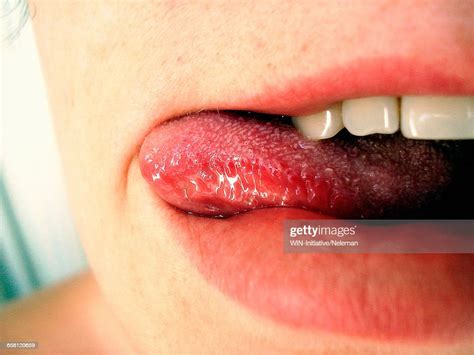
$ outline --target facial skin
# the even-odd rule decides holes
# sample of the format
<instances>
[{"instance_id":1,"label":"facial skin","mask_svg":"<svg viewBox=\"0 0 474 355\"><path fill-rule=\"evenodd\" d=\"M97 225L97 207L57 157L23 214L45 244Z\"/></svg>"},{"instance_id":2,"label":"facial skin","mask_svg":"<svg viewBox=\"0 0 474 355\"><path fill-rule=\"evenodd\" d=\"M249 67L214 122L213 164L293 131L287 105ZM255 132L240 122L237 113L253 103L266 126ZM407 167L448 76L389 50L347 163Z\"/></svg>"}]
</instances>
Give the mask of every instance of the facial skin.
<instances>
[{"instance_id":1,"label":"facial skin","mask_svg":"<svg viewBox=\"0 0 474 355\"><path fill-rule=\"evenodd\" d=\"M170 209L151 195L146 183L141 177L137 157L144 136L157 124L178 115L202 109L215 109L238 98L257 95L267 87L276 87L285 81L318 73L361 58L395 57L415 59L424 65L444 68L452 75L474 77L474 2L458 0L390 1L203 1L64 1L43 0L31 2L35 15L33 19L45 75L74 216L92 269L108 302L128 333L135 349L145 352L235 352L250 351L264 353L271 351L359 352L366 353L393 349L394 344L354 339L340 335L290 328L255 315L227 298L206 282L191 264L173 237L175 227L171 222ZM454 344L396 344L396 349L405 352L467 352L471 345L464 340Z\"/></svg>"}]
</instances>

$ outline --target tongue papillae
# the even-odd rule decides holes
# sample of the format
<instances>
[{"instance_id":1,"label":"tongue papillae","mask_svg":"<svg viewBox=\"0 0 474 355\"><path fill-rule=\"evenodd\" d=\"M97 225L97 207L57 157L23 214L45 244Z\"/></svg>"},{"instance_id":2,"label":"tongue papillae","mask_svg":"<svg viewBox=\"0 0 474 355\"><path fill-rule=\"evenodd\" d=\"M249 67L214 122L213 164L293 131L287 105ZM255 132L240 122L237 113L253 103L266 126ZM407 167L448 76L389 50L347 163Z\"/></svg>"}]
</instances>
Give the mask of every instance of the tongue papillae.
<instances>
[{"instance_id":1,"label":"tongue papillae","mask_svg":"<svg viewBox=\"0 0 474 355\"><path fill-rule=\"evenodd\" d=\"M450 184L452 177L452 167L444 146L425 141L408 140L398 135L373 135L365 137L355 137L343 132L330 140L314 141L307 140L290 125L281 123L277 118L254 114L227 112L201 112L170 121L156 128L146 137L140 152L140 166L144 177L159 196L172 205L187 212L208 216L227 216L259 208L282 206L303 208L342 218L361 218L403 215L406 211L413 211L429 204Z\"/></svg>"}]
</instances>

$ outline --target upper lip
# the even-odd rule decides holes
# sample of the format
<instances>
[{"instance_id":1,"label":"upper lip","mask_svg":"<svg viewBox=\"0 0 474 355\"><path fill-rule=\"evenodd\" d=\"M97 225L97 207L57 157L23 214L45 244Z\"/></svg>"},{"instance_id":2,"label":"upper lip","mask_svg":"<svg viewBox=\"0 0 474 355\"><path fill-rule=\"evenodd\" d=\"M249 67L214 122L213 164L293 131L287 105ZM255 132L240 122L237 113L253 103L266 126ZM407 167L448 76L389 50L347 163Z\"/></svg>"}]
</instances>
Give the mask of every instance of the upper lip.
<instances>
[{"instance_id":1,"label":"upper lip","mask_svg":"<svg viewBox=\"0 0 474 355\"><path fill-rule=\"evenodd\" d=\"M240 95L228 90L221 90L225 93L210 98L204 102L196 101L190 104L165 106L151 113L153 118L142 132L140 142L153 128L170 120L193 112L219 110L249 111L263 113L292 116L305 115L320 112L334 103L353 98L375 96L432 95L474 95L474 64L453 58L450 63L432 59L426 63L420 58L392 57L376 57L359 59L324 70L316 69L311 73L299 73L292 76L274 76L266 81L251 85L240 91ZM138 147L134 147L134 153Z\"/></svg>"},{"instance_id":2,"label":"upper lip","mask_svg":"<svg viewBox=\"0 0 474 355\"><path fill-rule=\"evenodd\" d=\"M220 109L252 111L293 116L313 113L323 110L332 104L346 99L373 96L432 95L474 95L474 66L464 66L464 72L454 74L447 65L428 64L408 58L373 58L356 60L344 65L320 72L315 75L303 75L287 80L280 80L277 86L273 84L263 85L263 89L253 92L251 89L248 95L231 99L227 98L225 102L219 102L214 105Z\"/></svg>"}]
</instances>

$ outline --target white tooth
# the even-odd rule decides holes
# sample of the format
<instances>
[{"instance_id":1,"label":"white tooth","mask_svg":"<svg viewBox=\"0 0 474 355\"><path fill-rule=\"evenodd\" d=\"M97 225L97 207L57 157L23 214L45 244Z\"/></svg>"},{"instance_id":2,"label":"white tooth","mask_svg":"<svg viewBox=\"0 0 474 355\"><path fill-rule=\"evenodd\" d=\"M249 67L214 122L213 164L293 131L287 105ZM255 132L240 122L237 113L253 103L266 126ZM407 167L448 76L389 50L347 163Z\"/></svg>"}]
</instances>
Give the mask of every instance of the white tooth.
<instances>
[{"instance_id":1,"label":"white tooth","mask_svg":"<svg viewBox=\"0 0 474 355\"><path fill-rule=\"evenodd\" d=\"M405 96L401 98L401 129L402 133L406 138L417 139L474 139L474 97L472 96L411 96Z\"/></svg>"},{"instance_id":2,"label":"white tooth","mask_svg":"<svg viewBox=\"0 0 474 355\"><path fill-rule=\"evenodd\" d=\"M332 106L326 110L313 115L303 116L297 116L292 118L293 124L308 138L316 140L328 138L332 137L338 133L344 127L342 119L341 103Z\"/></svg>"},{"instance_id":3,"label":"white tooth","mask_svg":"<svg viewBox=\"0 0 474 355\"><path fill-rule=\"evenodd\" d=\"M381 97L372 97L348 100L344 101L342 106L343 122L347 130L354 135L363 136L376 133L391 134L397 131L399 127L399 118L398 99L395 97Z\"/></svg>"}]
</instances>

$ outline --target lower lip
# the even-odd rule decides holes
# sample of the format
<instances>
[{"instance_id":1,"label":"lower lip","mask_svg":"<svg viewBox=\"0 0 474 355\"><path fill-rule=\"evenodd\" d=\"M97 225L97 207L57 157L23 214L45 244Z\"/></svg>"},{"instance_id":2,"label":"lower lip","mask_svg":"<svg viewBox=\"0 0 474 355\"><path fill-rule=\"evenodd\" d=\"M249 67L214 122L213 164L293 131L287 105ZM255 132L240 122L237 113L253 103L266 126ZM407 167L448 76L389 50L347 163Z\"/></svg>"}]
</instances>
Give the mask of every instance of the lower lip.
<instances>
[{"instance_id":1,"label":"lower lip","mask_svg":"<svg viewBox=\"0 0 474 355\"><path fill-rule=\"evenodd\" d=\"M420 255L386 254L288 254L284 252L282 242L282 227L284 219L326 219L330 217L313 212L288 208L271 208L252 211L223 220L219 220L188 215L189 222L182 225L192 225L192 229L183 229L179 236L179 240L204 277L231 298L245 305L257 313L292 327L317 330L377 340L405 340L417 342L451 342L469 337L474 330L474 303L472 297L474 293L474 256L458 254L444 255L430 254Z\"/></svg>"}]
</instances>

